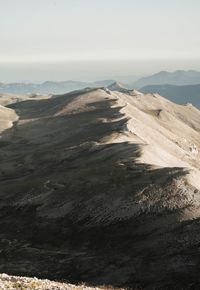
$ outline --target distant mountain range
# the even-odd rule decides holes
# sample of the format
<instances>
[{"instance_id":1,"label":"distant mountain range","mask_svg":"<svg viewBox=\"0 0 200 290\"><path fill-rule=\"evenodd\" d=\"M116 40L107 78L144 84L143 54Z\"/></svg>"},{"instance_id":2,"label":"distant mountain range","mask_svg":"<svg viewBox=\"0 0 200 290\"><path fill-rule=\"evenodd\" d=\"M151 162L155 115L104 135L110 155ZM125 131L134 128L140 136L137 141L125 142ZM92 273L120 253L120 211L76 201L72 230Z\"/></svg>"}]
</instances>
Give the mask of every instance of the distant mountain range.
<instances>
[{"instance_id":1,"label":"distant mountain range","mask_svg":"<svg viewBox=\"0 0 200 290\"><path fill-rule=\"evenodd\" d=\"M163 96L174 102L179 103L177 104L191 103L200 109L200 84L196 84L198 85L186 85L182 86L172 85L152 85L146 86L140 89L141 92L146 93L158 93Z\"/></svg>"},{"instance_id":2,"label":"distant mountain range","mask_svg":"<svg viewBox=\"0 0 200 290\"><path fill-rule=\"evenodd\" d=\"M111 80L105 80L93 82L89 82L73 81L69 81L55 82L51 81L47 81L41 84L27 83L12 83L6 84L0 83L0 93L9 93L24 94L31 93L50 94L60 94L69 92L75 90L79 90L88 87L106 87L113 83L115 81Z\"/></svg>"},{"instance_id":3,"label":"distant mountain range","mask_svg":"<svg viewBox=\"0 0 200 290\"><path fill-rule=\"evenodd\" d=\"M165 84L174 85L187 85L200 84L200 72L191 70L187 71L182 70L178 70L174 72L172 72L162 71L157 73L150 76L145 77L141 78L137 81L129 85L132 87L139 89L145 87L143 86L152 85L161 85Z\"/></svg>"},{"instance_id":4,"label":"distant mountain range","mask_svg":"<svg viewBox=\"0 0 200 290\"><path fill-rule=\"evenodd\" d=\"M173 72L162 71L153 75L141 78L135 82L126 84L122 84L113 80L106 80L91 82L73 81L73 80L57 82L51 81L47 81L43 83L39 84L29 83L14 83L4 84L0 82L0 93L27 94L62 94L70 92L70 91L79 90L86 88L100 88L105 87L112 91L117 91L125 93L130 93L130 90L137 89L142 92L148 93L154 93L156 92L165 97L177 103L183 104L186 103L191 103L196 107L200 108L200 72L191 70L187 71L182 70L178 70Z\"/></svg>"}]
</instances>

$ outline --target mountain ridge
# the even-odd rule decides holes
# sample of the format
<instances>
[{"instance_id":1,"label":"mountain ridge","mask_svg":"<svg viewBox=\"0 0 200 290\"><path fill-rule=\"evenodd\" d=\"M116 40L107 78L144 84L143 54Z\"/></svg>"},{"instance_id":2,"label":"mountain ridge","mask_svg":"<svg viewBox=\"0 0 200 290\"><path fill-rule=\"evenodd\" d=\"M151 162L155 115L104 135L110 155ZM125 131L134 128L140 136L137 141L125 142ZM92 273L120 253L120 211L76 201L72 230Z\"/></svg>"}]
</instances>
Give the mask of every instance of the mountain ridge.
<instances>
[{"instance_id":1,"label":"mountain ridge","mask_svg":"<svg viewBox=\"0 0 200 290\"><path fill-rule=\"evenodd\" d=\"M106 88L91 88L42 99L25 100L7 105L19 118L13 127L2 131L0 142L1 165L0 178L1 189L0 194L0 225L1 229L0 238L1 251L0 256L1 271L13 275L34 276L58 280L65 279L74 284L82 282L95 286L101 285L137 289L174 289L189 288L192 283L198 289L200 283L197 279L199 271L198 259L199 251L200 189L199 179L200 125L200 111L194 107L178 105L156 94L149 94L112 91Z\"/></svg>"}]
</instances>

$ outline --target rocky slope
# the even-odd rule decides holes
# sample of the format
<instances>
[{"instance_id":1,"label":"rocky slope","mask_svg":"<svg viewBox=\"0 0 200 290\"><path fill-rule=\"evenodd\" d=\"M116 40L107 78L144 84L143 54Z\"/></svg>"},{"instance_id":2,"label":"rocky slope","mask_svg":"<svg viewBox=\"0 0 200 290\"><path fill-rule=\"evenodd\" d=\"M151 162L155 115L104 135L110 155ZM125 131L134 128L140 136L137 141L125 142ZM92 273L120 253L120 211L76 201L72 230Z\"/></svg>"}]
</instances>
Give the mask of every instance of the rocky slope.
<instances>
[{"instance_id":1,"label":"rocky slope","mask_svg":"<svg viewBox=\"0 0 200 290\"><path fill-rule=\"evenodd\" d=\"M10 110L20 118L13 127L4 131L0 140L0 156L1 160L0 181L0 247L0 271L11 274L33 276L52 279L64 279L72 283L85 282L91 285L109 285L142 289L189 289L200 286L199 275L200 261L199 240L200 192L199 176L200 124L200 111L193 107L177 105L155 94L143 94L136 91L112 91L108 89L86 89L47 99L24 101L9 105Z\"/></svg>"}]
</instances>

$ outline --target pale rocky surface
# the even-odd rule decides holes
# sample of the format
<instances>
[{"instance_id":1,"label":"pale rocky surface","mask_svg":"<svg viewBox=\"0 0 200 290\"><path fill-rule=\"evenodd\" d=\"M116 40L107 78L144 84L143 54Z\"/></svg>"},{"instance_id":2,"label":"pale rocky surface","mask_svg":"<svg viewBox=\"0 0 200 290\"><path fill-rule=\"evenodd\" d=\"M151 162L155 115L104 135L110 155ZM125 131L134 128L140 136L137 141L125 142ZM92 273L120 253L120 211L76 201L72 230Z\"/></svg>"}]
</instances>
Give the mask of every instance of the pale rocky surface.
<instances>
[{"instance_id":1,"label":"pale rocky surface","mask_svg":"<svg viewBox=\"0 0 200 290\"><path fill-rule=\"evenodd\" d=\"M65 283L61 283L52 281L45 279L46 280L37 279L36 277L32 278L23 277L15 276L10 276L6 274L0 274L0 289L3 290L33 290L107 290L117 290L115 287L115 289L110 286L111 287L90 287L85 285L81 285L77 286L71 284ZM118 290L124 290L122 289L118 288Z\"/></svg>"},{"instance_id":2,"label":"pale rocky surface","mask_svg":"<svg viewBox=\"0 0 200 290\"><path fill-rule=\"evenodd\" d=\"M11 109L5 107L1 105L0 106L0 133L7 129L11 128L14 125L12 124L18 120L18 115Z\"/></svg>"}]
</instances>

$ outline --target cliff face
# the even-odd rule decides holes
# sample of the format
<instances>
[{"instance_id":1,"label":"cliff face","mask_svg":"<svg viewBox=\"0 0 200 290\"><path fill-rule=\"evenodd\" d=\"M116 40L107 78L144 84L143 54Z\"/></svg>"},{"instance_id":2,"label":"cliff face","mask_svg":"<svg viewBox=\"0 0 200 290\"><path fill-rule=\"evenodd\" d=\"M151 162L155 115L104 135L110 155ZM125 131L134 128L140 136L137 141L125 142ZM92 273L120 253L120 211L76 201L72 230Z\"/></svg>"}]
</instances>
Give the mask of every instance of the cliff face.
<instances>
[{"instance_id":1,"label":"cliff face","mask_svg":"<svg viewBox=\"0 0 200 290\"><path fill-rule=\"evenodd\" d=\"M11 128L4 131L0 140L1 169L0 174L0 225L1 229L0 238L1 251L0 256L0 271L12 274L35 276L56 279L64 279L71 282L86 282L92 285L110 285L124 287L139 287L143 289L174 289L185 289L190 284L199 285L198 277L199 261L198 236L200 187L198 181L199 174L200 126L200 112L193 107L176 105L157 95L144 95L135 91L122 92L99 89L88 89L48 99L23 101L10 105L11 111L19 116L18 122Z\"/></svg>"}]
</instances>

